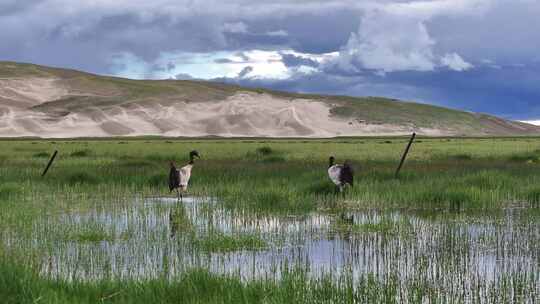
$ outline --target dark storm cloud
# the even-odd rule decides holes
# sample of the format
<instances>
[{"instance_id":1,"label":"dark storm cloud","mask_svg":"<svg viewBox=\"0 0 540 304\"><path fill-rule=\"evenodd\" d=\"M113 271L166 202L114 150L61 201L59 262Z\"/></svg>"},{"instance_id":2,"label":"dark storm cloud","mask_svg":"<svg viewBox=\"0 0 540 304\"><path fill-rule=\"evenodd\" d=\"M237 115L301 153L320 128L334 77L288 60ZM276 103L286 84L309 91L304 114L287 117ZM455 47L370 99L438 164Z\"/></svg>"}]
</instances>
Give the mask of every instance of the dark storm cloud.
<instances>
[{"instance_id":1,"label":"dark storm cloud","mask_svg":"<svg viewBox=\"0 0 540 304\"><path fill-rule=\"evenodd\" d=\"M212 81L233 84L254 88L267 88L280 91L287 91L305 93L313 93L337 95L356 83L364 80L358 77L353 78L349 77L344 77L333 75L329 75L321 73L317 73L313 74L297 74L290 78L286 79L243 78L217 78Z\"/></svg>"},{"instance_id":2,"label":"dark storm cloud","mask_svg":"<svg viewBox=\"0 0 540 304\"><path fill-rule=\"evenodd\" d=\"M165 65L155 64L151 67L152 72L153 71L161 71L159 72L171 71L175 69L176 67L175 63L169 62ZM126 68L125 66L124 69Z\"/></svg>"},{"instance_id":3,"label":"dark storm cloud","mask_svg":"<svg viewBox=\"0 0 540 304\"><path fill-rule=\"evenodd\" d=\"M174 78L178 80L191 80L195 79L195 78L188 74L184 73L176 74Z\"/></svg>"},{"instance_id":4,"label":"dark storm cloud","mask_svg":"<svg viewBox=\"0 0 540 304\"><path fill-rule=\"evenodd\" d=\"M15 0L3 0L0 4L0 17L3 16L7 16L15 14L28 8L31 7L38 5L40 2L44 2L46 0L29 0L25 1Z\"/></svg>"},{"instance_id":5,"label":"dark storm cloud","mask_svg":"<svg viewBox=\"0 0 540 304\"><path fill-rule=\"evenodd\" d=\"M288 67L294 67L304 65L302 66L318 67L319 63L316 61L311 59L298 56L297 56L293 54L282 54L282 60L284 64Z\"/></svg>"},{"instance_id":6,"label":"dark storm cloud","mask_svg":"<svg viewBox=\"0 0 540 304\"><path fill-rule=\"evenodd\" d=\"M236 0L226 1L156 0L151 2L135 1L5 0L0 2L0 60L12 60L79 69L96 73L114 74L143 64L149 70L142 75L174 75L182 72L181 67L202 59L223 67L234 62L246 63L255 68L237 79L220 79L244 85L260 86L289 91L358 95L382 95L397 98L415 100L518 118L540 118L539 67L540 29L540 2L533 0L441 0L434 1L404 0L345 0L265 1ZM263 77L249 77L258 70L246 53L252 50L277 51L281 56L281 63L290 69L291 78L283 79L267 79ZM320 63L312 57L290 54L289 50L309 55L340 52L334 59ZM301 73L300 66L313 69L312 73ZM236 58L221 55L234 53ZM186 80L187 75L176 75Z\"/></svg>"},{"instance_id":7,"label":"dark storm cloud","mask_svg":"<svg viewBox=\"0 0 540 304\"><path fill-rule=\"evenodd\" d=\"M220 59L216 59L215 58L214 63L220 64L227 63L234 63L234 61L230 59L226 58L218 58Z\"/></svg>"},{"instance_id":8,"label":"dark storm cloud","mask_svg":"<svg viewBox=\"0 0 540 304\"><path fill-rule=\"evenodd\" d=\"M224 35L218 30L218 24L209 18L188 18L178 21L173 21L169 15L155 16L150 21L133 14L123 14L100 18L97 22L70 36L69 31L70 24L60 24L49 33L48 40L60 43L78 42L83 43L91 42L113 52L130 52L143 59L149 61L155 60L161 52L180 50L188 52L204 52L223 48L226 44Z\"/></svg>"},{"instance_id":9,"label":"dark storm cloud","mask_svg":"<svg viewBox=\"0 0 540 304\"><path fill-rule=\"evenodd\" d=\"M0 31L2 60L22 61L84 69L99 73L111 73L111 55L118 53L129 53L150 63L164 52L194 52L237 51L253 49L288 48L315 51L335 49L345 41L358 22L342 20L357 20L352 12L343 9L349 1L306 1L302 3L287 1L261 1L256 3L240 0L224 2L212 1L176 1L160 0L152 4L135 3L127 1L110 2L76 2L64 0L8 1L0 4L0 27L7 30ZM245 30L234 30L236 25L240 23ZM275 35L281 32L287 35Z\"/></svg>"},{"instance_id":10,"label":"dark storm cloud","mask_svg":"<svg viewBox=\"0 0 540 304\"><path fill-rule=\"evenodd\" d=\"M289 43L289 39L287 36L269 35L266 33L259 34L243 33L225 33L227 39L228 45L227 49L251 49L266 48L270 46L282 46L286 47Z\"/></svg>"},{"instance_id":11,"label":"dark storm cloud","mask_svg":"<svg viewBox=\"0 0 540 304\"><path fill-rule=\"evenodd\" d=\"M238 78L242 78L246 76L253 71L253 67L249 66L248 66L244 68L243 68L238 75Z\"/></svg>"},{"instance_id":12,"label":"dark storm cloud","mask_svg":"<svg viewBox=\"0 0 540 304\"><path fill-rule=\"evenodd\" d=\"M237 56L241 58L244 62L248 62L250 59L246 54L242 52L239 52L235 54Z\"/></svg>"},{"instance_id":13,"label":"dark storm cloud","mask_svg":"<svg viewBox=\"0 0 540 304\"><path fill-rule=\"evenodd\" d=\"M498 68L484 67L464 72L441 70L430 72L404 72L390 73L382 76L367 72L362 74L352 75L331 74L322 72L309 74L298 73L288 79L237 78L233 79L223 78L213 80L251 87L263 87L277 90L310 93L337 95L368 96L383 96L411 101L430 103L452 108L456 108L476 112L489 113L512 119L527 119L540 116L540 64L525 67L507 66Z\"/></svg>"},{"instance_id":14,"label":"dark storm cloud","mask_svg":"<svg viewBox=\"0 0 540 304\"><path fill-rule=\"evenodd\" d=\"M529 64L525 67L515 66L502 66L497 68L487 67L476 68L466 72L444 71L439 71L428 73L395 73L384 78L378 79L378 83L405 84L418 88L422 88L425 92L423 98L427 100L438 100L439 104L477 112L491 113L514 119L527 119L531 117L540 117L540 68L540 64Z\"/></svg>"},{"instance_id":15,"label":"dark storm cloud","mask_svg":"<svg viewBox=\"0 0 540 304\"><path fill-rule=\"evenodd\" d=\"M540 59L540 55L537 51L540 47L540 32L535 29L540 29L540 6L540 2L535 0L520 0L516 1L490 1L492 4L486 13L475 17L467 16L440 16L433 19L429 24L430 33L437 38L437 49L453 49L465 57L481 59L489 59L500 64L508 64L526 62L532 59Z\"/></svg>"}]
</instances>

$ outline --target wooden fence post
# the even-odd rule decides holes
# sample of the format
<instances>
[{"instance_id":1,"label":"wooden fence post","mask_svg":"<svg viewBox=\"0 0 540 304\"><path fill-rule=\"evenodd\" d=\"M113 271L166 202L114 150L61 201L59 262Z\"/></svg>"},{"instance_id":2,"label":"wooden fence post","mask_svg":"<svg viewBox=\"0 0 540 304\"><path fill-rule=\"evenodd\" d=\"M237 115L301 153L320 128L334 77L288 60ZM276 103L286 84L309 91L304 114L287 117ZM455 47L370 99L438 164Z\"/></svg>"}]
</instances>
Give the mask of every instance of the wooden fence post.
<instances>
[{"instance_id":1,"label":"wooden fence post","mask_svg":"<svg viewBox=\"0 0 540 304\"><path fill-rule=\"evenodd\" d=\"M417 133L413 133L405 150L400 161L399 165L396 170L395 173L395 178L397 178L400 171L408 153L411 146L415 138L416 134Z\"/></svg>"},{"instance_id":2,"label":"wooden fence post","mask_svg":"<svg viewBox=\"0 0 540 304\"><path fill-rule=\"evenodd\" d=\"M46 167L41 176L42 177L46 176L45 175L48 171L53 162L56 157L58 153L57 149L56 151L55 149L54 153L48 163Z\"/></svg>"}]
</instances>

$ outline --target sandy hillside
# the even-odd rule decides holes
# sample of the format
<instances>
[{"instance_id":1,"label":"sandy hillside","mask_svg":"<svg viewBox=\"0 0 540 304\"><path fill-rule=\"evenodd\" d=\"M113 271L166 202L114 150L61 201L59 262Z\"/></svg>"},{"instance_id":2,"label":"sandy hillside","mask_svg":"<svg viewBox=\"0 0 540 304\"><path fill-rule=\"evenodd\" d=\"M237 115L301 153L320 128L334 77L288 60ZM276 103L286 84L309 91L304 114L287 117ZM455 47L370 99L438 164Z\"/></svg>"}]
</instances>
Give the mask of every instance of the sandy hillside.
<instances>
[{"instance_id":1,"label":"sandy hillside","mask_svg":"<svg viewBox=\"0 0 540 304\"><path fill-rule=\"evenodd\" d=\"M21 136L66 137L161 135L166 136L204 136L211 135L229 137L241 136L260 137L325 137L380 134L385 135L410 133L413 128L388 124L372 125L330 115L330 107L327 103L306 99L287 99L249 92L240 92L223 100L211 102L186 102L181 100L167 105L155 104L147 106L135 104L112 106L105 109L95 108L87 108L78 112L67 113L56 117L42 112L12 105L16 102L4 102L0 109L0 137ZM24 99L24 105L33 104L54 90L50 90L42 95L30 91L24 96L32 96L36 99ZM442 130L422 129L421 132L434 135L451 134Z\"/></svg>"},{"instance_id":2,"label":"sandy hillside","mask_svg":"<svg viewBox=\"0 0 540 304\"><path fill-rule=\"evenodd\" d=\"M464 112L426 105L375 98L356 98L290 94L260 90L253 90L213 83L182 81L138 81L98 76L75 71L55 69L37 66L0 62L0 137L38 136L55 138L158 135L166 136L281 137L321 137L387 135L400 135L415 132L426 135L515 135L540 134L540 128L526 124L504 120L491 116Z\"/></svg>"}]
</instances>

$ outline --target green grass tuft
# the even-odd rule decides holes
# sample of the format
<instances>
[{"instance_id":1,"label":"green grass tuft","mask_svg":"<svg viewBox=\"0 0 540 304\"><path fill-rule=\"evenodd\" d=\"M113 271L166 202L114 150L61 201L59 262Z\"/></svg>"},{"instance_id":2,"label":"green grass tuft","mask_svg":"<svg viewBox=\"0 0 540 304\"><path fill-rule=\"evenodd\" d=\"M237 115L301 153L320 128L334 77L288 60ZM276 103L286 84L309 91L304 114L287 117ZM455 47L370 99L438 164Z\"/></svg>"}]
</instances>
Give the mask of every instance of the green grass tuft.
<instances>
[{"instance_id":1,"label":"green grass tuft","mask_svg":"<svg viewBox=\"0 0 540 304\"><path fill-rule=\"evenodd\" d=\"M516 162L524 162L535 163L540 161L539 155L535 153L518 153L520 154L515 154L510 156L508 159L509 161Z\"/></svg>"},{"instance_id":2,"label":"green grass tuft","mask_svg":"<svg viewBox=\"0 0 540 304\"><path fill-rule=\"evenodd\" d=\"M256 149L256 153L261 155L266 156L274 153L274 151L271 147L267 146L263 146Z\"/></svg>"},{"instance_id":3,"label":"green grass tuft","mask_svg":"<svg viewBox=\"0 0 540 304\"><path fill-rule=\"evenodd\" d=\"M241 250L260 250L266 248L267 246L266 242L257 235L253 234L228 235L218 232L213 232L203 237L194 238L193 242L195 246L204 251L211 252L229 252Z\"/></svg>"},{"instance_id":4,"label":"green grass tuft","mask_svg":"<svg viewBox=\"0 0 540 304\"><path fill-rule=\"evenodd\" d=\"M96 227L94 228L88 228L82 231L69 235L67 239L71 241L80 242L84 243L85 242L93 243L105 241L112 241L114 238L109 234L102 229Z\"/></svg>"},{"instance_id":5,"label":"green grass tuft","mask_svg":"<svg viewBox=\"0 0 540 304\"><path fill-rule=\"evenodd\" d=\"M452 159L463 161L473 160L472 159L472 155L463 153L464 154L460 154L452 155L449 157Z\"/></svg>"},{"instance_id":6,"label":"green grass tuft","mask_svg":"<svg viewBox=\"0 0 540 304\"><path fill-rule=\"evenodd\" d=\"M91 152L91 150L87 149L83 150L81 150L73 152L69 155L72 157L86 157L90 156Z\"/></svg>"},{"instance_id":7,"label":"green grass tuft","mask_svg":"<svg viewBox=\"0 0 540 304\"><path fill-rule=\"evenodd\" d=\"M526 199L531 203L536 206L539 206L540 204L540 188L534 188L536 189L529 190L526 195Z\"/></svg>"},{"instance_id":8,"label":"green grass tuft","mask_svg":"<svg viewBox=\"0 0 540 304\"><path fill-rule=\"evenodd\" d=\"M38 158L47 158L51 156L50 153L44 152L38 152L40 153L36 153L32 155L33 157Z\"/></svg>"},{"instance_id":9,"label":"green grass tuft","mask_svg":"<svg viewBox=\"0 0 540 304\"><path fill-rule=\"evenodd\" d=\"M284 156L278 155L270 155L272 156L261 158L259 161L263 163L279 163L286 162L286 158Z\"/></svg>"},{"instance_id":10,"label":"green grass tuft","mask_svg":"<svg viewBox=\"0 0 540 304\"><path fill-rule=\"evenodd\" d=\"M21 185L14 183L6 183L0 185L0 200L7 200L19 195L23 193L23 189Z\"/></svg>"},{"instance_id":11,"label":"green grass tuft","mask_svg":"<svg viewBox=\"0 0 540 304\"><path fill-rule=\"evenodd\" d=\"M100 181L99 180L94 174L87 172L76 172L66 176L66 180L68 184L72 185L81 184L96 184Z\"/></svg>"},{"instance_id":12,"label":"green grass tuft","mask_svg":"<svg viewBox=\"0 0 540 304\"><path fill-rule=\"evenodd\" d=\"M168 176L164 173L159 173L161 174L157 174L150 176L147 180L148 184L153 187L162 187L167 186L168 188Z\"/></svg>"}]
</instances>

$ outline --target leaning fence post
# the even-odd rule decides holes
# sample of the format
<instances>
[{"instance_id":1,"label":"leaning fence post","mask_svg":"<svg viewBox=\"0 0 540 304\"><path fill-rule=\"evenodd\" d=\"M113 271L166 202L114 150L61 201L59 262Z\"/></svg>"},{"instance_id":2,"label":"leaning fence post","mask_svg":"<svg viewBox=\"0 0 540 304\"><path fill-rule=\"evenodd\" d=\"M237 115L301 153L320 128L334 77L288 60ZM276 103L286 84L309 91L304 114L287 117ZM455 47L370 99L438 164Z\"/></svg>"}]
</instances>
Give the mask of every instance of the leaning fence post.
<instances>
[{"instance_id":1,"label":"leaning fence post","mask_svg":"<svg viewBox=\"0 0 540 304\"><path fill-rule=\"evenodd\" d=\"M401 158L399 165L396 170L395 173L395 178L397 178L400 171L408 153L411 146L415 138L416 134L417 133L413 133L405 150Z\"/></svg>"},{"instance_id":2,"label":"leaning fence post","mask_svg":"<svg viewBox=\"0 0 540 304\"><path fill-rule=\"evenodd\" d=\"M46 167L41 176L41 177L45 176L45 175L48 171L48 170L52 164L58 153L57 149L56 151L55 149L54 153L48 163Z\"/></svg>"}]
</instances>

